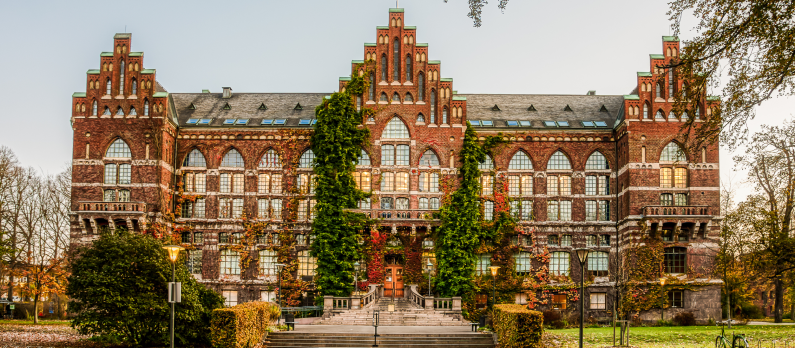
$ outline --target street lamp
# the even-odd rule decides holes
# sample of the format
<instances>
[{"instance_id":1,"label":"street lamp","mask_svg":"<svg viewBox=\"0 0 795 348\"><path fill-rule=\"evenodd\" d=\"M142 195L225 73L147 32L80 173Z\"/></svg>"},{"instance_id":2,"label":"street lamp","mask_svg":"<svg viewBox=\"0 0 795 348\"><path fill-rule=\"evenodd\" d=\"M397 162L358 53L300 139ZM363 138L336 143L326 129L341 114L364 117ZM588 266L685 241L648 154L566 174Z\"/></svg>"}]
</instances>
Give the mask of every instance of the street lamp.
<instances>
[{"instance_id":1,"label":"street lamp","mask_svg":"<svg viewBox=\"0 0 795 348\"><path fill-rule=\"evenodd\" d=\"M358 292L358 275L360 267L360 263L358 261L354 263L355 280L354 283L354 294L357 294Z\"/></svg>"},{"instance_id":2,"label":"street lamp","mask_svg":"<svg viewBox=\"0 0 795 348\"><path fill-rule=\"evenodd\" d=\"M660 279L661 291L664 294L664 286L666 282L666 278L661 277ZM661 321L664 321L664 302L661 301ZM665 296L664 295L660 295L663 296Z\"/></svg>"},{"instance_id":3,"label":"street lamp","mask_svg":"<svg viewBox=\"0 0 795 348\"><path fill-rule=\"evenodd\" d=\"M282 304L281 297L282 288L281 281L281 272L284 266L287 266L284 264L276 263L275 266L277 267L277 271L278 283L279 284L278 289L277 296L279 305L280 313L281 311ZM277 319L277 326L280 325L281 313Z\"/></svg>"},{"instance_id":4,"label":"street lamp","mask_svg":"<svg viewBox=\"0 0 795 348\"><path fill-rule=\"evenodd\" d=\"M426 269L428 273L428 295L430 298L431 294L431 273L433 268L433 264L430 261L430 259L427 260Z\"/></svg>"},{"instance_id":5,"label":"street lamp","mask_svg":"<svg viewBox=\"0 0 795 348\"><path fill-rule=\"evenodd\" d=\"M584 277L585 269L584 267L587 261L587 259L591 250L586 248L579 248L574 250L576 252L580 266L581 279L580 286L580 314L579 337L579 347L582 348L583 346L583 337L584 317L585 319L584 310Z\"/></svg>"},{"instance_id":6,"label":"street lamp","mask_svg":"<svg viewBox=\"0 0 795 348\"><path fill-rule=\"evenodd\" d=\"M180 246L176 245L167 245L162 247L168 252L168 257L172 264L172 281L169 285L169 302L171 302L170 334L170 347L173 348L174 346L174 320L175 304L180 296L177 294L178 290L176 285L175 274L175 263L178 258L180 251L184 250L184 248Z\"/></svg>"},{"instance_id":7,"label":"street lamp","mask_svg":"<svg viewBox=\"0 0 795 348\"><path fill-rule=\"evenodd\" d=\"M489 267L492 277L493 298L492 305L492 309L495 303L496 305L496 277L500 266L491 266Z\"/></svg>"}]
</instances>

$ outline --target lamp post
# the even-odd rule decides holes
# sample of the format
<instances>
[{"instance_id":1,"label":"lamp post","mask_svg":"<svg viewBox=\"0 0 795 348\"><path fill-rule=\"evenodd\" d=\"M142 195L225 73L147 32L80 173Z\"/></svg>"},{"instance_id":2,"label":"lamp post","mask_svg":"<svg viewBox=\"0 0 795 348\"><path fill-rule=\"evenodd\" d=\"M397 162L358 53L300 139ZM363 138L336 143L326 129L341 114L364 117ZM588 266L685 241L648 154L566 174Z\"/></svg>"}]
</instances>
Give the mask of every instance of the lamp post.
<instances>
[{"instance_id":1,"label":"lamp post","mask_svg":"<svg viewBox=\"0 0 795 348\"><path fill-rule=\"evenodd\" d=\"M661 292L664 294L664 286L666 282L666 279L662 277L660 278ZM664 302L661 301L661 321L664 321ZM664 295L660 295L663 296L665 296Z\"/></svg>"},{"instance_id":2,"label":"lamp post","mask_svg":"<svg viewBox=\"0 0 795 348\"><path fill-rule=\"evenodd\" d=\"M496 302L496 277L500 266L491 266L489 267L492 277L493 298L492 305L492 309Z\"/></svg>"},{"instance_id":3,"label":"lamp post","mask_svg":"<svg viewBox=\"0 0 795 348\"><path fill-rule=\"evenodd\" d=\"M354 295L358 293L358 275L360 267L360 264L357 260L354 264L355 279L354 284Z\"/></svg>"},{"instance_id":4,"label":"lamp post","mask_svg":"<svg viewBox=\"0 0 795 348\"><path fill-rule=\"evenodd\" d=\"M180 251L184 250L184 248L180 246L176 245L167 245L163 247L168 253L168 257L172 264L172 284L169 284L169 290L170 295L169 302L171 302L170 332L170 347L173 348L174 346L174 325L175 307L176 299L178 298L175 277L175 263L179 255Z\"/></svg>"},{"instance_id":5,"label":"lamp post","mask_svg":"<svg viewBox=\"0 0 795 348\"><path fill-rule=\"evenodd\" d=\"M433 266L433 265L430 261L430 259L427 260L426 269L428 273L428 295L430 298L431 294L431 274Z\"/></svg>"},{"instance_id":6,"label":"lamp post","mask_svg":"<svg viewBox=\"0 0 795 348\"><path fill-rule=\"evenodd\" d=\"M281 281L281 272L285 264L276 263L275 266L277 267L277 271L278 283L279 284L278 289L277 295L279 307L280 311L281 311L282 304L281 297L282 288ZM277 319L277 326L280 325L281 313Z\"/></svg>"},{"instance_id":7,"label":"lamp post","mask_svg":"<svg viewBox=\"0 0 795 348\"><path fill-rule=\"evenodd\" d=\"M580 266L581 279L580 286L580 308L579 343L579 347L582 348L583 346L583 341L584 313L584 277L585 269L584 267L587 261L587 259L591 250L586 248L579 248L574 250L577 255Z\"/></svg>"}]
</instances>

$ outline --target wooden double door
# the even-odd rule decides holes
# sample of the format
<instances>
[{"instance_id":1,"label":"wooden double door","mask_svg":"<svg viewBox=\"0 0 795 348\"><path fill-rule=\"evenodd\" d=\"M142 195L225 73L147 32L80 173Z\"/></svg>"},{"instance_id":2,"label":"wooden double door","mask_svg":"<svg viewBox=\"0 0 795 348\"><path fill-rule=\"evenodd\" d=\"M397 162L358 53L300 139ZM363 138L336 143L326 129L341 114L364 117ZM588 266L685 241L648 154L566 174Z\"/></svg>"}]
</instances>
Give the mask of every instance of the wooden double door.
<instances>
[{"instance_id":1,"label":"wooden double door","mask_svg":"<svg viewBox=\"0 0 795 348\"><path fill-rule=\"evenodd\" d=\"M384 287L385 291L384 293L384 297L389 297L402 298L404 295L403 270L404 270L402 265L392 264L394 265L387 265L385 268Z\"/></svg>"}]
</instances>

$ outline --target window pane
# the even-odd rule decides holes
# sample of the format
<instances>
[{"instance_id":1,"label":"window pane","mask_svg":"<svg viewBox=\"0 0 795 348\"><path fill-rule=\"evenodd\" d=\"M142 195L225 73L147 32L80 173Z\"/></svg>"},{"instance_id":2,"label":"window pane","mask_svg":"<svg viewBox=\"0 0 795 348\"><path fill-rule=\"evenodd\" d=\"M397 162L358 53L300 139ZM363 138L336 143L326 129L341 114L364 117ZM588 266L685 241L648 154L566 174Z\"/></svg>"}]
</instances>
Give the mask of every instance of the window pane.
<instances>
[{"instance_id":1,"label":"window pane","mask_svg":"<svg viewBox=\"0 0 795 348\"><path fill-rule=\"evenodd\" d=\"M409 134L408 129L399 117L393 117L389 122L386 127L382 136L382 138L395 139L409 139Z\"/></svg>"},{"instance_id":2,"label":"window pane","mask_svg":"<svg viewBox=\"0 0 795 348\"><path fill-rule=\"evenodd\" d=\"M263 156L258 166L262 168L272 168L277 169L281 167L280 159L278 155L274 149L269 149Z\"/></svg>"},{"instance_id":3,"label":"window pane","mask_svg":"<svg viewBox=\"0 0 795 348\"><path fill-rule=\"evenodd\" d=\"M549 161L547 166L547 170L571 170L571 165L568 158L561 152L557 150L551 157Z\"/></svg>"},{"instance_id":4,"label":"window pane","mask_svg":"<svg viewBox=\"0 0 795 348\"><path fill-rule=\"evenodd\" d=\"M604 200L600 201L599 202L599 215L598 217L599 221L610 221L610 201Z\"/></svg>"},{"instance_id":5,"label":"window pane","mask_svg":"<svg viewBox=\"0 0 795 348\"><path fill-rule=\"evenodd\" d=\"M516 175L512 175L508 177L509 189L509 195L512 196L519 196L521 191L520 190L520 176Z\"/></svg>"},{"instance_id":6,"label":"window pane","mask_svg":"<svg viewBox=\"0 0 795 348\"><path fill-rule=\"evenodd\" d=\"M533 193L533 177L530 175L524 175L523 177L522 175L521 191L523 195L532 195Z\"/></svg>"},{"instance_id":7,"label":"window pane","mask_svg":"<svg viewBox=\"0 0 795 348\"><path fill-rule=\"evenodd\" d=\"M235 149L230 149L224 157L220 166L223 167L240 167L240 168L244 167L244 162L242 157L240 153Z\"/></svg>"},{"instance_id":8,"label":"window pane","mask_svg":"<svg viewBox=\"0 0 795 348\"><path fill-rule=\"evenodd\" d=\"M262 194L269 193L270 183L270 175L268 174L259 174L258 177L258 193Z\"/></svg>"},{"instance_id":9,"label":"window pane","mask_svg":"<svg viewBox=\"0 0 795 348\"><path fill-rule=\"evenodd\" d=\"M298 276L314 276L315 270L317 267L316 262L316 258L310 256L310 252L307 250L299 252L298 258L299 260L299 265Z\"/></svg>"},{"instance_id":10,"label":"window pane","mask_svg":"<svg viewBox=\"0 0 795 348\"><path fill-rule=\"evenodd\" d=\"M676 247L670 248L664 248L664 256L666 269L666 273L685 273L686 267L686 248Z\"/></svg>"},{"instance_id":11,"label":"window pane","mask_svg":"<svg viewBox=\"0 0 795 348\"><path fill-rule=\"evenodd\" d=\"M492 255L488 253L480 254L478 256L476 267L476 274L481 275L486 275L490 274L491 259Z\"/></svg>"},{"instance_id":12,"label":"window pane","mask_svg":"<svg viewBox=\"0 0 795 348\"><path fill-rule=\"evenodd\" d=\"M243 199L239 198L238 198L232 200L232 217L235 218L241 218L243 210Z\"/></svg>"},{"instance_id":13,"label":"window pane","mask_svg":"<svg viewBox=\"0 0 795 348\"><path fill-rule=\"evenodd\" d=\"M550 274L559 276L561 275L566 276L569 274L569 262L570 260L568 252L553 252L552 257L550 261Z\"/></svg>"},{"instance_id":14,"label":"window pane","mask_svg":"<svg viewBox=\"0 0 795 348\"><path fill-rule=\"evenodd\" d=\"M494 219L493 218L494 202L490 201L486 201L484 204L484 220L490 221Z\"/></svg>"},{"instance_id":15,"label":"window pane","mask_svg":"<svg viewBox=\"0 0 795 348\"><path fill-rule=\"evenodd\" d=\"M679 193L675 195L676 198L675 205L680 206L686 206L687 204L687 194Z\"/></svg>"},{"instance_id":16,"label":"window pane","mask_svg":"<svg viewBox=\"0 0 795 348\"><path fill-rule=\"evenodd\" d=\"M206 192L206 174L204 173L196 173L194 176L194 182L195 192L203 193Z\"/></svg>"},{"instance_id":17,"label":"window pane","mask_svg":"<svg viewBox=\"0 0 795 348\"><path fill-rule=\"evenodd\" d=\"M597 217L597 202L595 201L586 201L585 204L585 220L588 221L596 221Z\"/></svg>"},{"instance_id":18,"label":"window pane","mask_svg":"<svg viewBox=\"0 0 795 348\"><path fill-rule=\"evenodd\" d=\"M590 296L590 309L601 310L606 309L606 293L591 293Z\"/></svg>"},{"instance_id":19,"label":"window pane","mask_svg":"<svg viewBox=\"0 0 795 348\"><path fill-rule=\"evenodd\" d=\"M193 149L186 157L183 163L183 166L188 167L202 167L202 168L206 167L206 162L205 158L201 152L197 149Z\"/></svg>"},{"instance_id":20,"label":"window pane","mask_svg":"<svg viewBox=\"0 0 795 348\"><path fill-rule=\"evenodd\" d=\"M603 195L608 195L610 194L609 189L609 177L607 176L599 176L598 179L599 179L598 186L598 194Z\"/></svg>"},{"instance_id":21,"label":"window pane","mask_svg":"<svg viewBox=\"0 0 795 348\"><path fill-rule=\"evenodd\" d=\"M117 138L110 146L106 152L105 157L112 158L131 158L131 152L129 146L121 138Z\"/></svg>"},{"instance_id":22,"label":"window pane","mask_svg":"<svg viewBox=\"0 0 795 348\"><path fill-rule=\"evenodd\" d=\"M396 199L396 209L409 209L409 202L408 198L400 198Z\"/></svg>"},{"instance_id":23,"label":"window pane","mask_svg":"<svg viewBox=\"0 0 795 348\"><path fill-rule=\"evenodd\" d=\"M302 155L299 160L299 168L312 168L313 166L314 157L315 157L313 152L311 149L307 149Z\"/></svg>"},{"instance_id":24,"label":"window pane","mask_svg":"<svg viewBox=\"0 0 795 348\"><path fill-rule=\"evenodd\" d=\"M419 209L428 209L428 198L426 198L422 197L424 198L419 198Z\"/></svg>"},{"instance_id":25,"label":"window pane","mask_svg":"<svg viewBox=\"0 0 795 348\"><path fill-rule=\"evenodd\" d=\"M106 164L105 166L104 179L104 183L107 184L117 184L117 165L115 164Z\"/></svg>"},{"instance_id":26,"label":"window pane","mask_svg":"<svg viewBox=\"0 0 795 348\"><path fill-rule=\"evenodd\" d=\"M675 175L674 177L675 181L675 185L674 186L678 188L683 188L687 186L687 169L685 168L675 168Z\"/></svg>"},{"instance_id":27,"label":"window pane","mask_svg":"<svg viewBox=\"0 0 795 348\"><path fill-rule=\"evenodd\" d=\"M395 165L408 166L409 164L409 146L407 145L397 145L396 157L395 161Z\"/></svg>"},{"instance_id":28,"label":"window pane","mask_svg":"<svg viewBox=\"0 0 795 348\"><path fill-rule=\"evenodd\" d=\"M223 193L229 193L231 190L231 174L227 173L221 173L220 176L220 192Z\"/></svg>"},{"instance_id":29,"label":"window pane","mask_svg":"<svg viewBox=\"0 0 795 348\"><path fill-rule=\"evenodd\" d=\"M559 219L559 202L557 201L548 201L547 204L547 214L548 212L547 220L550 221L558 221Z\"/></svg>"},{"instance_id":30,"label":"window pane","mask_svg":"<svg viewBox=\"0 0 795 348\"><path fill-rule=\"evenodd\" d=\"M270 275L276 275L276 266L275 266L277 258L276 252L272 250L259 250L259 276Z\"/></svg>"},{"instance_id":31,"label":"window pane","mask_svg":"<svg viewBox=\"0 0 795 348\"><path fill-rule=\"evenodd\" d=\"M381 206L381 209L393 209L393 199L390 197L383 197L380 202Z\"/></svg>"},{"instance_id":32,"label":"window pane","mask_svg":"<svg viewBox=\"0 0 795 348\"><path fill-rule=\"evenodd\" d=\"M429 209L431 209L436 210L440 208L440 200L441 199L433 197L435 198L430 198L429 203Z\"/></svg>"},{"instance_id":33,"label":"window pane","mask_svg":"<svg viewBox=\"0 0 795 348\"><path fill-rule=\"evenodd\" d=\"M242 174L234 174L233 177L233 187L232 192L235 193L243 193L244 183L244 175Z\"/></svg>"},{"instance_id":34,"label":"window pane","mask_svg":"<svg viewBox=\"0 0 795 348\"><path fill-rule=\"evenodd\" d=\"M484 161L479 163L478 168L481 170L492 170L493 168L493 163L492 158L488 155L487 154Z\"/></svg>"},{"instance_id":35,"label":"window pane","mask_svg":"<svg viewBox=\"0 0 795 348\"><path fill-rule=\"evenodd\" d=\"M561 201L560 204L560 220L563 221L570 221L572 220L571 213L571 201Z\"/></svg>"},{"instance_id":36,"label":"window pane","mask_svg":"<svg viewBox=\"0 0 795 348\"><path fill-rule=\"evenodd\" d=\"M202 250L193 250L187 251L185 262L186 266L188 270L191 274L202 274Z\"/></svg>"},{"instance_id":37,"label":"window pane","mask_svg":"<svg viewBox=\"0 0 795 348\"><path fill-rule=\"evenodd\" d=\"M492 195L493 193L493 177L490 175L483 175L482 177L481 175L482 190L481 194L484 195Z\"/></svg>"},{"instance_id":38,"label":"window pane","mask_svg":"<svg viewBox=\"0 0 795 348\"><path fill-rule=\"evenodd\" d=\"M558 181L558 177L556 176L548 176L547 179L547 195L550 196L557 196L558 194L558 188L559 186Z\"/></svg>"},{"instance_id":39,"label":"window pane","mask_svg":"<svg viewBox=\"0 0 795 348\"><path fill-rule=\"evenodd\" d=\"M563 235L561 238L561 246L571 246L572 244L572 236L570 235Z\"/></svg>"},{"instance_id":40,"label":"window pane","mask_svg":"<svg viewBox=\"0 0 795 348\"><path fill-rule=\"evenodd\" d=\"M585 194L588 195L596 195L597 193L597 177L595 176L586 176L585 181Z\"/></svg>"},{"instance_id":41,"label":"window pane","mask_svg":"<svg viewBox=\"0 0 795 348\"><path fill-rule=\"evenodd\" d=\"M197 199L194 205L194 212L193 217L196 218L205 218L205 200L206 199L202 198L201 199Z\"/></svg>"},{"instance_id":42,"label":"window pane","mask_svg":"<svg viewBox=\"0 0 795 348\"><path fill-rule=\"evenodd\" d=\"M531 271L531 262L530 253L526 252L520 252L513 255L515 261L516 269L517 273L523 273Z\"/></svg>"},{"instance_id":43,"label":"window pane","mask_svg":"<svg viewBox=\"0 0 795 348\"><path fill-rule=\"evenodd\" d=\"M660 171L660 187L672 187L672 169L670 168L661 168Z\"/></svg>"},{"instance_id":44,"label":"window pane","mask_svg":"<svg viewBox=\"0 0 795 348\"><path fill-rule=\"evenodd\" d=\"M420 161L419 165L422 166L439 166L439 161L437 155L432 151L427 149L420 159ZM408 151L408 146L407 149Z\"/></svg>"},{"instance_id":45,"label":"window pane","mask_svg":"<svg viewBox=\"0 0 795 348\"><path fill-rule=\"evenodd\" d=\"M271 180L271 185L270 189L272 194L281 194L282 190L282 175L280 174L273 174Z\"/></svg>"},{"instance_id":46,"label":"window pane","mask_svg":"<svg viewBox=\"0 0 795 348\"><path fill-rule=\"evenodd\" d=\"M674 142L672 142L666 145L661 154L660 161L671 162L682 162L686 161L684 153L679 145Z\"/></svg>"},{"instance_id":47,"label":"window pane","mask_svg":"<svg viewBox=\"0 0 795 348\"><path fill-rule=\"evenodd\" d=\"M108 202L112 202L116 201L115 196L115 190L105 190L104 193L103 197L103 201Z\"/></svg>"},{"instance_id":48,"label":"window pane","mask_svg":"<svg viewBox=\"0 0 795 348\"><path fill-rule=\"evenodd\" d=\"M598 151L591 154L586 163L586 170L604 170L609 169L609 165L604 155Z\"/></svg>"},{"instance_id":49,"label":"window pane","mask_svg":"<svg viewBox=\"0 0 795 348\"><path fill-rule=\"evenodd\" d=\"M280 220L282 216L282 200L280 199L272 199L270 205L270 217L271 219Z\"/></svg>"},{"instance_id":50,"label":"window pane","mask_svg":"<svg viewBox=\"0 0 795 348\"><path fill-rule=\"evenodd\" d=\"M357 159L357 165L362 166L367 166L371 165L370 161L370 157L364 149L362 149Z\"/></svg>"},{"instance_id":51,"label":"window pane","mask_svg":"<svg viewBox=\"0 0 795 348\"><path fill-rule=\"evenodd\" d=\"M239 275L240 273L239 263L240 255L238 252L231 250L222 250L220 257L220 273L223 275Z\"/></svg>"},{"instance_id":52,"label":"window pane","mask_svg":"<svg viewBox=\"0 0 795 348\"><path fill-rule=\"evenodd\" d=\"M270 200L268 199L258 199L258 217L261 219L268 219L269 217L269 204Z\"/></svg>"},{"instance_id":53,"label":"window pane","mask_svg":"<svg viewBox=\"0 0 795 348\"><path fill-rule=\"evenodd\" d=\"M384 166L390 166L395 164L394 161L394 145L383 145L381 148L381 165Z\"/></svg>"},{"instance_id":54,"label":"window pane","mask_svg":"<svg viewBox=\"0 0 795 348\"><path fill-rule=\"evenodd\" d=\"M660 195L661 199L661 205L665 206L669 206L673 205L673 195L671 194L662 194Z\"/></svg>"},{"instance_id":55,"label":"window pane","mask_svg":"<svg viewBox=\"0 0 795 348\"><path fill-rule=\"evenodd\" d=\"M521 206L522 215L521 216L521 220L526 221L528 221L532 219L532 208L533 204L532 201L528 200L523 200Z\"/></svg>"},{"instance_id":56,"label":"window pane","mask_svg":"<svg viewBox=\"0 0 795 348\"><path fill-rule=\"evenodd\" d=\"M533 166L531 161L529 157L526 153L522 151L518 151L512 158L509 164L509 169L520 170L532 170Z\"/></svg>"}]
</instances>

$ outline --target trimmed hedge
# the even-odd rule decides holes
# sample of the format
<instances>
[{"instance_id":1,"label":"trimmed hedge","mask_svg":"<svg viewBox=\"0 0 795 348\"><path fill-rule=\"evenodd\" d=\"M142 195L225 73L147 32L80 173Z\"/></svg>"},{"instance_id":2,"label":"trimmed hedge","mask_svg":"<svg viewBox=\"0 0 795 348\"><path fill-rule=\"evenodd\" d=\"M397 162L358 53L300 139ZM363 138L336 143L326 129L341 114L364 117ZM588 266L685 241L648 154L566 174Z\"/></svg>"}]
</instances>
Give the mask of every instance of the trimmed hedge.
<instances>
[{"instance_id":1,"label":"trimmed hedge","mask_svg":"<svg viewBox=\"0 0 795 348\"><path fill-rule=\"evenodd\" d=\"M529 310L526 305L504 304L499 304L494 306L493 313L493 323L494 329L498 336L499 346L503 348L526 347L541 347L541 340L543 333L543 315L541 312Z\"/></svg>"},{"instance_id":2,"label":"trimmed hedge","mask_svg":"<svg viewBox=\"0 0 795 348\"><path fill-rule=\"evenodd\" d=\"M213 348L239 348L256 347L260 345L266 335L268 326L276 321L280 314L280 310L275 304L268 302L247 302L228 308L217 309L212 312L210 337Z\"/></svg>"}]
</instances>

